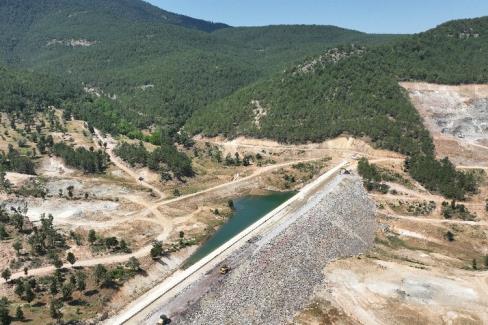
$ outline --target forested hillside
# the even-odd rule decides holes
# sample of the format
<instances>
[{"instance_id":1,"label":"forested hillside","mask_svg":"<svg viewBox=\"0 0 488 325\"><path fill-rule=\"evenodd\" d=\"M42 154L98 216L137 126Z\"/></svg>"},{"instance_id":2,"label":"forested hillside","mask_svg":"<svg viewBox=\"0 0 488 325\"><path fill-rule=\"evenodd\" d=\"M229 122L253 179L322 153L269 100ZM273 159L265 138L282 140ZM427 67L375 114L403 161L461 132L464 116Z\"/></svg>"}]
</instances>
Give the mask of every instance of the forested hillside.
<instances>
[{"instance_id":1,"label":"forested hillside","mask_svg":"<svg viewBox=\"0 0 488 325\"><path fill-rule=\"evenodd\" d=\"M238 89L276 72L306 56L320 53L326 48L346 42L383 42L391 37L371 35L329 26L287 26L233 29L227 26L198 20L166 12L139 0L90 0L86 1L64 0L30 0L26 1L9 1L0 3L0 46L3 56L10 65L45 72L70 79L88 90L111 100L98 101L95 108L85 109L95 122L101 123L100 115L124 119L120 125L113 125L109 128L122 132L154 125L178 129L193 112L214 101L229 95ZM259 40L255 40L256 33L260 35Z\"/></svg>"},{"instance_id":2,"label":"forested hillside","mask_svg":"<svg viewBox=\"0 0 488 325\"><path fill-rule=\"evenodd\" d=\"M13 70L0 65L0 112L8 113L10 128L17 129L17 122L23 122L25 131L30 133L35 127L35 118L38 113L47 111L49 106L58 106L65 102L78 97L80 93L71 83L58 79L52 78L47 75ZM28 174L35 174L35 166L31 157L16 149L9 142L7 151L0 150L0 174L5 171L13 171ZM6 121L2 119L3 115L0 115L0 122L6 125ZM46 139L39 135L39 143ZM18 142L22 145L22 139ZM2 140L5 140L3 133Z\"/></svg>"},{"instance_id":3,"label":"forested hillside","mask_svg":"<svg viewBox=\"0 0 488 325\"><path fill-rule=\"evenodd\" d=\"M37 112L43 111L49 106L60 106L65 100L77 98L81 95L81 91L72 82L58 78L53 78L45 74L34 73L12 69L0 65L0 112L5 112L13 115L15 117L27 121Z\"/></svg>"},{"instance_id":4,"label":"forested hillside","mask_svg":"<svg viewBox=\"0 0 488 325\"><path fill-rule=\"evenodd\" d=\"M347 131L357 135L364 134L382 142L388 148L400 142L387 140L392 134L399 139L405 135L396 124L405 123L415 127L404 128L418 133L418 117L397 84L398 80L418 80L450 84L488 82L488 16L477 19L452 21L441 25L434 29L417 35L401 38L385 45L364 47L342 47L308 59L302 64L240 90L229 97L210 105L204 110L197 112L186 126L193 133L203 132L207 134L223 133L228 135L247 134L275 138L285 141L303 141L324 139ZM267 114L260 118L258 127L255 120L257 100ZM402 143L397 150L404 151ZM383 134L378 133L378 128L383 129ZM363 119L364 115L372 119ZM389 124L394 126L390 131Z\"/></svg>"},{"instance_id":5,"label":"forested hillside","mask_svg":"<svg viewBox=\"0 0 488 325\"><path fill-rule=\"evenodd\" d=\"M304 63L268 79L239 90L229 97L211 104L206 109L196 112L186 124L186 130L193 134L200 133L211 135L223 134L230 137L244 135L271 138L286 142L319 141L345 133L369 138L380 147L400 152L412 157L408 165L414 177L432 189L452 197L464 197L465 191L471 191L474 180L461 173L456 173L452 165L448 163L435 161L432 141L420 118L404 92L397 83L401 80L419 80L443 83L488 82L488 18L483 18L448 22L428 32L396 40L389 44L369 47L352 46L329 50L321 56L308 59Z\"/></svg>"},{"instance_id":6,"label":"forested hillside","mask_svg":"<svg viewBox=\"0 0 488 325\"><path fill-rule=\"evenodd\" d=\"M408 154L417 151L432 152L432 145L428 139L428 133L423 127L419 116L401 90L395 79L388 71L388 67L380 56L368 55L368 51L363 48L350 47L330 51L317 59L309 61L271 79L246 88L229 97L210 106L206 109L196 113L186 126L191 133L203 133L209 135L224 134L231 137L241 134L277 139L286 142L296 142L319 141L346 133L358 136L367 136L383 147Z\"/></svg>"},{"instance_id":7,"label":"forested hillside","mask_svg":"<svg viewBox=\"0 0 488 325\"><path fill-rule=\"evenodd\" d=\"M384 46L383 50L388 61L394 68L395 74L401 79L409 79L448 84L475 83L488 82L488 17L450 21L426 32L411 36L389 46Z\"/></svg>"}]
</instances>

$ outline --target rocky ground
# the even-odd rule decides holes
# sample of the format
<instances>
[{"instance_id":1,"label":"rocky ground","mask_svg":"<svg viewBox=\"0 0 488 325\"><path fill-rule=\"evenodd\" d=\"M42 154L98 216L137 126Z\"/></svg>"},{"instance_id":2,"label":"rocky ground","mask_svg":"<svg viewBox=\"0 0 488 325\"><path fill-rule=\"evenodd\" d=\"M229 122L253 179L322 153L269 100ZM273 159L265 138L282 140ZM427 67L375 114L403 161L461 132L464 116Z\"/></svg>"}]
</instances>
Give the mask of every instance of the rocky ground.
<instances>
[{"instance_id":1,"label":"rocky ground","mask_svg":"<svg viewBox=\"0 0 488 325\"><path fill-rule=\"evenodd\" d=\"M474 165L477 161L480 166L487 167L488 154L488 85L462 85L456 86L440 85L418 82L404 82L400 85L406 89L412 102L423 119L425 125L433 137L437 155L440 158L449 157L457 166Z\"/></svg>"},{"instance_id":2,"label":"rocky ground","mask_svg":"<svg viewBox=\"0 0 488 325\"><path fill-rule=\"evenodd\" d=\"M477 140L486 138L488 134L488 86L484 85L468 85L456 86L436 85L424 83L404 83L401 85L408 90L413 103L414 103L426 120L426 124L432 131L442 133L464 139Z\"/></svg>"}]
</instances>

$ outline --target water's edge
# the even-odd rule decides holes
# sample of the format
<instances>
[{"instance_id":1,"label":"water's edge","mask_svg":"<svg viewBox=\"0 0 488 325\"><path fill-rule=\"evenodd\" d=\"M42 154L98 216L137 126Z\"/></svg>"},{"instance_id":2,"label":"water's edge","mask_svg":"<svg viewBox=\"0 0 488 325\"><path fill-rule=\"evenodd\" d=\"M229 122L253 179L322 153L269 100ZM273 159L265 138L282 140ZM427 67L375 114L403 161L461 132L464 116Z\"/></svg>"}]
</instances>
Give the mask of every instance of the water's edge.
<instances>
[{"instance_id":1,"label":"water's edge","mask_svg":"<svg viewBox=\"0 0 488 325\"><path fill-rule=\"evenodd\" d=\"M255 195L245 196L234 200L234 211L230 218L206 241L184 263L184 268L187 268L206 256L243 230L261 218L297 193L292 191L290 192L274 192L264 195Z\"/></svg>"}]
</instances>

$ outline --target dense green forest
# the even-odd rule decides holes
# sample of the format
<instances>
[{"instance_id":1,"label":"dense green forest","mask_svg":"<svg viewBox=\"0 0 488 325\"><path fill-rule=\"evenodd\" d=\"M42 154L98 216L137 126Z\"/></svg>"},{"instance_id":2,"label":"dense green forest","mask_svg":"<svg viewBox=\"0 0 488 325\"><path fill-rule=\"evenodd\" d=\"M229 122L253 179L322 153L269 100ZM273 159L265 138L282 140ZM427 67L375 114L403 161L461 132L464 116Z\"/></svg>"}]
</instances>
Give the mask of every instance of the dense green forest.
<instances>
[{"instance_id":1,"label":"dense green forest","mask_svg":"<svg viewBox=\"0 0 488 325\"><path fill-rule=\"evenodd\" d=\"M329 50L320 56L311 57L301 64L239 90L227 98L217 101L193 114L186 127L192 133L202 132L206 134L223 133L230 136L241 134L276 138L286 142L320 140L347 131L355 135L368 135L384 147L407 153L412 151L411 144L395 142L419 141L421 134L409 140L400 140L409 133L425 133L420 125L416 126L419 120L412 106L397 84L398 80L417 80L453 84L472 82L488 82L488 16L483 18L452 21L426 32L393 40L388 43L375 46L347 46L334 50ZM259 127L255 126L256 100L267 112L259 121ZM406 122L407 128L398 125Z\"/></svg>"},{"instance_id":2,"label":"dense green forest","mask_svg":"<svg viewBox=\"0 0 488 325\"><path fill-rule=\"evenodd\" d=\"M71 80L105 97L117 98L110 101L99 101L87 104L78 113L84 117L104 124L106 130L119 129L123 134L155 124L172 128L180 128L193 112L216 100L231 94L238 89L278 71L306 56L320 53L323 49L343 43L355 42L374 43L386 41L392 37L385 35L372 35L330 26L280 26L253 28L231 28L222 24L216 24L166 12L139 0L92 0L84 1L62 0L28 0L24 1L9 1L0 5L0 55L10 65L48 73ZM261 35L257 40L253 35Z\"/></svg>"},{"instance_id":3,"label":"dense green forest","mask_svg":"<svg viewBox=\"0 0 488 325\"><path fill-rule=\"evenodd\" d=\"M0 111L16 115L23 120L27 120L35 114L35 113L45 111L48 106L60 106L65 100L78 97L82 92L72 83L60 78L54 78L45 74L28 72L20 70L11 69L4 66L0 66Z\"/></svg>"},{"instance_id":4,"label":"dense green forest","mask_svg":"<svg viewBox=\"0 0 488 325\"><path fill-rule=\"evenodd\" d=\"M472 172L463 172L457 171L454 165L450 162L448 158L445 158L440 161L435 160L429 155L424 156L416 155L406 160L405 164L413 178L417 180L430 190L439 192L448 198L461 199L465 199L466 194L472 194L476 192L478 188L478 180Z\"/></svg>"},{"instance_id":5,"label":"dense green forest","mask_svg":"<svg viewBox=\"0 0 488 325\"><path fill-rule=\"evenodd\" d=\"M393 66L395 75L402 80L409 79L448 84L475 83L488 82L488 33L488 17L481 18L456 20L445 23L431 30L401 40L390 45L382 47L381 51L389 63Z\"/></svg>"},{"instance_id":6,"label":"dense green forest","mask_svg":"<svg viewBox=\"0 0 488 325\"><path fill-rule=\"evenodd\" d=\"M18 121L24 122L27 129L32 130L35 115L40 112L52 115L49 107L54 106L64 109L64 117L68 119L72 116L113 134L123 133L135 138L144 139L143 135L134 123L127 122L134 116L129 113L122 114L121 104L108 98L92 96L77 90L73 83L62 79L41 74L14 69L0 67L2 74L0 81L0 111L6 112L9 116L11 126L15 128ZM87 150L83 148L73 148L63 143L53 143L52 136L39 134L40 129L34 132L37 150L42 154L50 152L64 159L68 165L88 173L102 173L107 167L109 157L101 150ZM192 176L191 161L185 154L178 152L173 141L189 143L189 139L181 134L177 136L175 127L170 134L156 132L145 140L161 146L154 152L147 155L152 168L156 170L163 170L167 167L177 178ZM7 153L0 152L0 168L4 170L30 174L35 174L35 167L31 158L22 154L10 145ZM159 165L164 163L164 168Z\"/></svg>"},{"instance_id":7,"label":"dense green forest","mask_svg":"<svg viewBox=\"0 0 488 325\"><path fill-rule=\"evenodd\" d=\"M405 166L412 176L425 186L429 190L438 192L446 197L456 199L465 199L466 194L474 194L477 190L479 181L474 172L458 172L454 166L447 157L439 161L435 160L431 155L416 156L409 158L405 162ZM375 165L369 163L367 159L363 158L358 161L358 174L363 177L365 186L368 191L376 190L385 193L389 191L389 186L383 182L392 181L396 181L388 173L384 173Z\"/></svg>"},{"instance_id":8,"label":"dense green forest","mask_svg":"<svg viewBox=\"0 0 488 325\"><path fill-rule=\"evenodd\" d=\"M331 50L319 58L307 62L273 78L248 87L196 113L188 123L186 129L191 133L203 133L209 135L224 134L231 137L241 134L277 139L284 142L296 142L319 141L346 133L361 137L368 136L381 147L407 154L417 152L430 153L434 149L428 133L423 126L419 116L403 92L381 56L368 54L368 50L356 47L345 47L338 50ZM265 112L258 122L255 118L258 104Z\"/></svg>"}]
</instances>

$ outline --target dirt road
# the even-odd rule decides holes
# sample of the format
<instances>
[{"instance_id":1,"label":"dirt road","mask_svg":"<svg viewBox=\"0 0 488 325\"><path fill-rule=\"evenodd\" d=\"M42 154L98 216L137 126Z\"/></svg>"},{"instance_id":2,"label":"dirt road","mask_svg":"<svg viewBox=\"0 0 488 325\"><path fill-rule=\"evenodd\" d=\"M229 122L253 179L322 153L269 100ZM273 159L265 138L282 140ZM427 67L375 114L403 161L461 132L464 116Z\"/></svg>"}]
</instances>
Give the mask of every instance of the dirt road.
<instances>
[{"instance_id":1,"label":"dirt road","mask_svg":"<svg viewBox=\"0 0 488 325\"><path fill-rule=\"evenodd\" d=\"M104 138L99 130L95 129L95 139L107 144L106 149L106 153L110 156L111 162L115 165L120 169L133 178L136 182L149 189L154 193L156 193L160 198L164 198L167 196L156 187L150 184L143 180L140 180L140 175L138 175L122 161L119 157L114 154L113 150L117 145L116 141L109 137ZM98 141L94 141L99 148Z\"/></svg>"},{"instance_id":2,"label":"dirt road","mask_svg":"<svg viewBox=\"0 0 488 325\"><path fill-rule=\"evenodd\" d=\"M308 162L320 160L320 158L311 158L313 159L308 159L293 161L272 165L267 166L256 170L255 172L248 176L234 180L230 182L218 185L201 191L185 195L171 199L163 201L155 205L158 207L180 201L214 191L224 189L224 188L234 186L240 183L257 177L268 172L281 168L288 166L295 165L295 164Z\"/></svg>"},{"instance_id":3,"label":"dirt road","mask_svg":"<svg viewBox=\"0 0 488 325\"><path fill-rule=\"evenodd\" d=\"M481 145L475 142L469 142L469 144L478 148L485 149L483 150L488 150L488 147L483 145Z\"/></svg>"},{"instance_id":4,"label":"dirt road","mask_svg":"<svg viewBox=\"0 0 488 325\"><path fill-rule=\"evenodd\" d=\"M385 216L391 218L406 220L416 222L436 224L460 224L476 226L488 226L488 222L480 221L468 221L464 220L446 219L440 219L428 218L413 216L408 216L392 214L382 213L378 213Z\"/></svg>"},{"instance_id":5,"label":"dirt road","mask_svg":"<svg viewBox=\"0 0 488 325\"><path fill-rule=\"evenodd\" d=\"M139 250L134 253L130 254L115 255L91 259L88 260L78 261L73 265L66 263L61 268L70 269L76 267L90 267L98 265L98 264L107 265L118 263L123 263L128 261L131 257L140 258L147 256L150 252L152 246L147 246ZM40 267L42 268L33 269L28 271L28 276L44 276L54 272L57 269L53 266ZM19 272L12 274L11 279L13 280L21 277L25 277L24 272ZM166 263L171 261L171 257L167 258L162 258L162 261ZM6 283L3 279L1 283Z\"/></svg>"},{"instance_id":6,"label":"dirt road","mask_svg":"<svg viewBox=\"0 0 488 325\"><path fill-rule=\"evenodd\" d=\"M488 170L488 167L486 166L466 166L460 165L455 167L458 169L477 169Z\"/></svg>"},{"instance_id":7,"label":"dirt road","mask_svg":"<svg viewBox=\"0 0 488 325\"><path fill-rule=\"evenodd\" d=\"M235 151L239 148L244 148L253 149L257 151L265 150L274 151L279 150L284 151L307 152L315 152L321 155L328 152L336 153L339 152L349 155L368 156L373 156L379 151L363 141L358 141L353 138L347 138L343 137L319 143L311 144L298 147L293 145L282 144L274 141L239 138L231 141L215 139L195 139L198 141L209 143L222 147L226 150L231 152ZM393 157L399 158L400 155L395 153L382 151L382 155L387 155Z\"/></svg>"}]
</instances>

